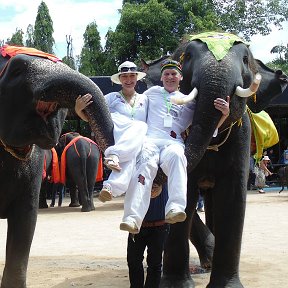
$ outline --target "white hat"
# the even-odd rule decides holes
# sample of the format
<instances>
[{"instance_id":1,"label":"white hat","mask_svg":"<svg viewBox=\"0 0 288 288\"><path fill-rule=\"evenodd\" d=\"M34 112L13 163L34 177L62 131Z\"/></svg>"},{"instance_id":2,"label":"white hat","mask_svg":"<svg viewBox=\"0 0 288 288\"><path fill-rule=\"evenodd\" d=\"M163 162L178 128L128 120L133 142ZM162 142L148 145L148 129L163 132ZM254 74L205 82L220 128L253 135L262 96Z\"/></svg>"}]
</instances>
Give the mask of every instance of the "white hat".
<instances>
[{"instance_id":1,"label":"white hat","mask_svg":"<svg viewBox=\"0 0 288 288\"><path fill-rule=\"evenodd\" d=\"M136 73L137 75L137 81L141 79L146 76L146 73L138 71L137 68L137 67L134 63L129 61L126 61L119 65L118 69L118 73L112 75L111 77L111 81L117 84L121 84L120 79L119 81L119 76L122 74L132 73Z\"/></svg>"},{"instance_id":2,"label":"white hat","mask_svg":"<svg viewBox=\"0 0 288 288\"><path fill-rule=\"evenodd\" d=\"M270 160L269 156L265 155L263 158L263 160L270 161Z\"/></svg>"}]
</instances>

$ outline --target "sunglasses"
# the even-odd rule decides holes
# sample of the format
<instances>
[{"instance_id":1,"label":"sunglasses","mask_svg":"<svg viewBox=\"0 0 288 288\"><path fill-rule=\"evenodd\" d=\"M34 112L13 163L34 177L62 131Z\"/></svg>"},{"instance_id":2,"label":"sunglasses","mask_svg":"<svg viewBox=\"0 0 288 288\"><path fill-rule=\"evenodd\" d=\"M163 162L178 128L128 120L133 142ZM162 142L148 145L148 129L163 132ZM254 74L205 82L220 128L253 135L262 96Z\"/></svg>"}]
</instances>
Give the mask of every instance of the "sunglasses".
<instances>
[{"instance_id":1,"label":"sunglasses","mask_svg":"<svg viewBox=\"0 0 288 288\"><path fill-rule=\"evenodd\" d=\"M137 70L137 68L135 67L122 67L121 69L120 67L120 72L123 73L123 72L127 72L131 71L132 72L136 72Z\"/></svg>"}]
</instances>

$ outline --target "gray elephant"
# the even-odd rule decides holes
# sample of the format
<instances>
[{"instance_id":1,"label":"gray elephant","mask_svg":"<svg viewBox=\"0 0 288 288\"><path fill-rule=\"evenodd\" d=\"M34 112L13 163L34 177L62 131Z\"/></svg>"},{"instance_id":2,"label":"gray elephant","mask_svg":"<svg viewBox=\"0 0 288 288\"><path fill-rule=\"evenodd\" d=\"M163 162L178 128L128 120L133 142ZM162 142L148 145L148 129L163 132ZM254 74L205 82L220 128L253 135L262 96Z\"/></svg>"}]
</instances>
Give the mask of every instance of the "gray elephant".
<instances>
[{"instance_id":1,"label":"gray elephant","mask_svg":"<svg viewBox=\"0 0 288 288\"><path fill-rule=\"evenodd\" d=\"M66 172L66 185L69 189L71 200L69 207L78 207L82 205L81 212L89 212L95 209L93 199L94 188L97 177L98 166L102 169L102 164L98 161L102 161L101 155L96 143L89 139L80 135L79 133L70 132L62 135L56 147L56 151L61 159L61 173L65 168ZM103 175L103 170L99 172ZM65 151L65 155L63 155L63 151ZM62 174L60 178L64 178Z\"/></svg>"},{"instance_id":2,"label":"gray elephant","mask_svg":"<svg viewBox=\"0 0 288 288\"><path fill-rule=\"evenodd\" d=\"M196 249L201 259L212 257L210 248L214 246L210 281L207 287L219 288L228 287L243 288L239 275L239 264L246 203L246 193L249 168L250 144L251 133L249 120L246 110L246 103L253 112L258 112L266 107L272 99L282 93L287 82L287 76L280 71L273 71L254 59L247 45L239 38L230 34L214 32L195 36L182 48L174 54L174 59L178 60L183 51L182 59L183 79L180 89L185 95L192 91L197 102L193 121L186 144L185 152L188 162L187 218L185 222L172 225L165 251L164 258L163 276L160 287L194 288L194 283L190 276L189 265L189 237L200 246ZM213 107L213 100L218 97L226 99L227 95L231 97L230 106L230 115L219 130L217 137L211 138L222 114ZM205 191L205 201L206 223L209 229L201 222L199 217L193 217L195 213L199 187ZM161 182L165 178L160 174L155 181ZM263 77L259 85L258 73ZM256 92L256 98L249 97ZM217 52L227 51L223 54Z\"/></svg>"},{"instance_id":3,"label":"gray elephant","mask_svg":"<svg viewBox=\"0 0 288 288\"><path fill-rule=\"evenodd\" d=\"M86 109L87 117L100 147L103 151L109 146L114 144L113 133L113 123L102 93L96 85L88 78L71 69L52 55L44 54L37 50L30 48L26 51L20 47L2 46L0 50L0 153L1 160L0 171L0 218L7 218L8 225L6 251L6 260L0 288L26 288L26 275L30 249L36 224L44 154L43 149L50 149L55 146L58 141L66 114L67 108L74 108L76 98L80 94L91 93L93 97L93 104Z\"/></svg>"}]
</instances>

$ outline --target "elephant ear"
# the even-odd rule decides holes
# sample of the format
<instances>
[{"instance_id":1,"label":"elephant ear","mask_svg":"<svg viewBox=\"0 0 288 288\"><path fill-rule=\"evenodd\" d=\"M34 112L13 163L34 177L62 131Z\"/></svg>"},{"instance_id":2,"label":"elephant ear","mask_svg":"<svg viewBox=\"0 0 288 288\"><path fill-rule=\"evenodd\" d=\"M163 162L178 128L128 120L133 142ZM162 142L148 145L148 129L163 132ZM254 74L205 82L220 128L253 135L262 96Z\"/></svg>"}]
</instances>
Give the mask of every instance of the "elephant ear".
<instances>
[{"instance_id":1,"label":"elephant ear","mask_svg":"<svg viewBox=\"0 0 288 288\"><path fill-rule=\"evenodd\" d=\"M271 101L278 98L283 92L287 88L288 79L287 75L280 70L275 71L267 66L261 61L256 59L257 67L259 73L261 74L262 78L260 85L256 93L256 97L251 97L253 98L248 99L247 103L248 107L253 111L251 112L257 113L264 109L269 105Z\"/></svg>"}]
</instances>

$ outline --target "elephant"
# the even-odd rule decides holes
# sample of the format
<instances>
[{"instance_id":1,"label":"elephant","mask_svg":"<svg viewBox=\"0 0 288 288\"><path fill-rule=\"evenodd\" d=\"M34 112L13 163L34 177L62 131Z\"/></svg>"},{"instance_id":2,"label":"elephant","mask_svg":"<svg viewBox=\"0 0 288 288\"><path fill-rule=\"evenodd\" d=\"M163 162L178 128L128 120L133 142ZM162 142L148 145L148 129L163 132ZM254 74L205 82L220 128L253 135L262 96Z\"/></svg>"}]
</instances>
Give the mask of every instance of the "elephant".
<instances>
[{"instance_id":1,"label":"elephant","mask_svg":"<svg viewBox=\"0 0 288 288\"><path fill-rule=\"evenodd\" d=\"M187 192L187 206L186 210L187 218L184 222L172 225L165 249L164 257L163 274L160 287L190 288L195 287L189 271L189 238L200 245L197 249L200 258L211 255L211 247L213 247L212 264L208 288L243 288L239 274L239 264L246 203L247 181L249 169L250 143L251 130L250 123L246 110L246 103L254 113L262 110L276 97L282 93L287 84L287 76L280 71L274 71L265 66L262 62L255 60L247 44L241 39L231 34L225 33L209 32L211 33L196 35L175 53L172 58L178 60L181 53L183 77L180 87L181 92L188 94L192 91L197 102L192 125L185 143L185 154L187 158L188 187ZM215 110L212 102L218 97L225 99L230 96L230 112L229 116L220 128L216 137L212 137L221 116L220 112ZM199 188L204 190L206 227L195 214ZM211 39L219 50L227 52L220 57L211 47ZM159 185L164 178L159 172L155 180ZM210 244L210 253L207 246L198 242L205 241ZM259 85L259 74L263 77ZM255 93L256 99L250 95Z\"/></svg>"},{"instance_id":2,"label":"elephant","mask_svg":"<svg viewBox=\"0 0 288 288\"><path fill-rule=\"evenodd\" d=\"M103 95L99 88L87 77L70 68L53 55L31 48L5 45L0 48L0 157L1 161L0 170L0 217L7 220L6 259L0 288L26 288L26 277L30 250L36 224L44 156L44 149L50 149L55 146L58 141L68 108L74 109L75 101L79 94L90 93L93 97L93 102L85 111L100 148L104 151L109 146L114 144L113 131L113 123Z\"/></svg>"},{"instance_id":3,"label":"elephant","mask_svg":"<svg viewBox=\"0 0 288 288\"><path fill-rule=\"evenodd\" d=\"M66 187L69 187L71 202L68 207L78 207L82 205L81 212L89 212L95 209L93 199L93 194L98 169L98 165L101 173L103 174L102 165L102 156L96 143L88 138L82 136L78 133L72 132L63 134L59 139L59 141L56 146L56 150L59 156L61 155L61 171L63 174L63 165L66 165L67 174ZM66 160L65 162L63 152L65 148L66 152ZM73 139L75 141L72 146L67 147L68 143L72 144ZM62 173L60 178L63 178ZM65 184L63 179L62 183Z\"/></svg>"}]
</instances>

